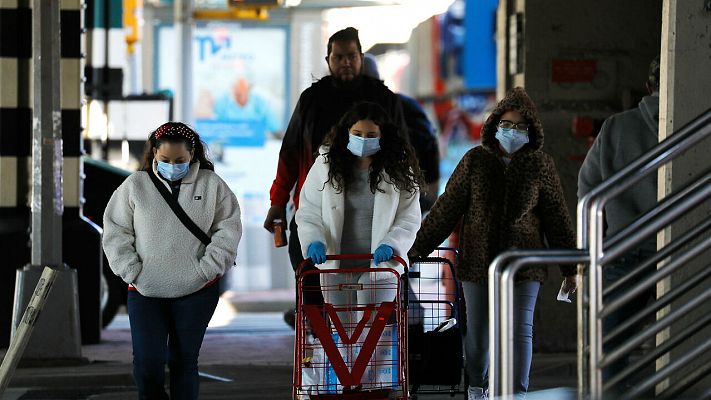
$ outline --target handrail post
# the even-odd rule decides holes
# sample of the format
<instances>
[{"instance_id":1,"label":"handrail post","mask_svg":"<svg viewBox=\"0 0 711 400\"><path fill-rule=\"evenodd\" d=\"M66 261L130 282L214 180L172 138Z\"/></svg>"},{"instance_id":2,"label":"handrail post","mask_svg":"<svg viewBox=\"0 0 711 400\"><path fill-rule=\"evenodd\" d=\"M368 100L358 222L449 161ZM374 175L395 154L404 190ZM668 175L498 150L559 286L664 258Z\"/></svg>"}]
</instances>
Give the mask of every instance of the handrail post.
<instances>
[{"instance_id":1,"label":"handrail post","mask_svg":"<svg viewBox=\"0 0 711 400\"><path fill-rule=\"evenodd\" d=\"M501 269L507 264L508 258L505 254L496 257L490 266L488 271L489 323L489 393L490 398L494 398L500 394L501 386L500 378L502 373L501 346L499 339L501 333L500 316L502 315L501 310L500 282L501 276Z\"/></svg>"},{"instance_id":2,"label":"handrail post","mask_svg":"<svg viewBox=\"0 0 711 400\"><path fill-rule=\"evenodd\" d=\"M583 269L578 271L580 275L578 294L576 303L577 309L577 398L581 400L586 399L589 393L589 335L585 335L589 328L589 320L588 322L589 311L588 307L589 301L588 291L589 285L589 280L586 274L590 269L588 264L587 270ZM589 210L588 207L590 196L585 196L578 202L577 209L577 247L589 254L588 221Z\"/></svg>"},{"instance_id":3,"label":"handrail post","mask_svg":"<svg viewBox=\"0 0 711 400\"><path fill-rule=\"evenodd\" d=\"M603 353L602 342L602 325L599 317L599 313L602 307L602 269L599 263L603 253L603 213L604 199L596 198L590 202L589 225L589 237L590 241L589 252L590 259L588 283L589 289L589 337L590 350L589 354L590 372L590 395L593 400L602 399L602 377L599 365Z\"/></svg>"},{"instance_id":4,"label":"handrail post","mask_svg":"<svg viewBox=\"0 0 711 400\"><path fill-rule=\"evenodd\" d=\"M522 264L520 259L513 262L510 267L504 270L502 274L502 279L500 283L501 289L501 307L504 312L501 321L507 320L501 327L501 359L505 362L506 368L502 368L501 388L502 398L506 399L513 398L515 392L514 383L514 354L515 350L513 345L514 339L514 282L513 278L518 268L517 267Z\"/></svg>"},{"instance_id":5,"label":"handrail post","mask_svg":"<svg viewBox=\"0 0 711 400\"><path fill-rule=\"evenodd\" d=\"M490 369L489 378L490 386L490 397L512 398L515 394L514 381L514 373L509 371L514 362L514 298L515 274L523 267L529 265L539 265L585 263L588 261L588 255L577 249L567 250L539 250L516 250L503 253L493 261L489 268L489 275L490 349L490 361L497 360L496 370ZM500 374L500 382L495 385L491 382L498 378ZM498 345L495 345L495 338L491 336L498 334Z\"/></svg>"}]
</instances>

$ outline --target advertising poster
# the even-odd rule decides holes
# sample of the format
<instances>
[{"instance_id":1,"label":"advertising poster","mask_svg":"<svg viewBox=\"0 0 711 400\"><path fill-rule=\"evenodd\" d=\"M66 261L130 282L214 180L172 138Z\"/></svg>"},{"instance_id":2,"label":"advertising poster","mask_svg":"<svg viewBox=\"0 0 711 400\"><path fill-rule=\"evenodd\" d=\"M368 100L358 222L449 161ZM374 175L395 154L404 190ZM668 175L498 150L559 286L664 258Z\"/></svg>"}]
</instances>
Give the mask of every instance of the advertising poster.
<instances>
[{"instance_id":1,"label":"advertising poster","mask_svg":"<svg viewBox=\"0 0 711 400\"><path fill-rule=\"evenodd\" d=\"M206 138L222 146L236 146L263 147L267 139L279 137L284 128L286 91L286 29L277 27L244 27L238 24L208 24L195 26L193 50L194 115L197 127Z\"/></svg>"},{"instance_id":2,"label":"advertising poster","mask_svg":"<svg viewBox=\"0 0 711 400\"><path fill-rule=\"evenodd\" d=\"M270 205L269 190L276 173L278 154L287 119L287 29L283 27L247 26L234 23L211 23L195 26L193 45L193 112L196 129L208 145L210 157L215 163L215 170L227 183L237 196L242 209L243 236L238 253L238 265L245 266L234 270L231 279L233 289L252 290L280 286L271 276L271 268L288 270L288 257L274 249L271 235L261 226Z\"/></svg>"}]
</instances>

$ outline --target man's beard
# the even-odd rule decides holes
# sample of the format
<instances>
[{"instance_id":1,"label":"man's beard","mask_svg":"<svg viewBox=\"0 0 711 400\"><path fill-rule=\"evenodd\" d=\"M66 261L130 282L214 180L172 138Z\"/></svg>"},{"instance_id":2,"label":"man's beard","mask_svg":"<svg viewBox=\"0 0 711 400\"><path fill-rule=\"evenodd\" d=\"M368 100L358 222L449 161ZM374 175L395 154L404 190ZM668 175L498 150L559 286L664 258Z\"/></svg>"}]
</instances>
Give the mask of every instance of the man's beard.
<instances>
[{"instance_id":1,"label":"man's beard","mask_svg":"<svg viewBox=\"0 0 711 400\"><path fill-rule=\"evenodd\" d=\"M334 85L340 89L348 90L353 89L359 87L362 79L362 75L360 74L354 76L353 79L348 80L344 80L337 75L331 72L331 76L333 77L333 81Z\"/></svg>"}]
</instances>

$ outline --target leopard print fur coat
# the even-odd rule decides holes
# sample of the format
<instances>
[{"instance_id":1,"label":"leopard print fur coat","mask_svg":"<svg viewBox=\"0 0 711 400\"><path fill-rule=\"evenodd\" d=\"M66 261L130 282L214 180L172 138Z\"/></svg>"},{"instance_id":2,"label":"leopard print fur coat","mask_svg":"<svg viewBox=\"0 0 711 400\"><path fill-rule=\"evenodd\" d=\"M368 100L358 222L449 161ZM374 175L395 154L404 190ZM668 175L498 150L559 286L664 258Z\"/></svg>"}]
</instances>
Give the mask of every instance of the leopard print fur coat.
<instances>
[{"instance_id":1,"label":"leopard print fur coat","mask_svg":"<svg viewBox=\"0 0 711 400\"><path fill-rule=\"evenodd\" d=\"M482 127L482 144L468 152L459 163L448 182L444 193L436 202L423 222L411 251L412 255L427 255L447 238L461 220L460 243L460 256L457 274L460 280L483 283L487 281L487 270L494 258L503 251L514 248L527 249L545 248L545 242L552 248L575 248L575 236L558 175L552 157L541 150L543 143L543 130L534 105L523 89L515 88L499 103ZM514 153L508 166L501 158L502 153L495 135L501 115L510 110L516 110L530 123L529 134L529 143ZM543 267L528 267L517 274L516 281L529 280L544 281L547 275L547 269ZM561 266L563 276L574 275L574 266Z\"/></svg>"}]
</instances>

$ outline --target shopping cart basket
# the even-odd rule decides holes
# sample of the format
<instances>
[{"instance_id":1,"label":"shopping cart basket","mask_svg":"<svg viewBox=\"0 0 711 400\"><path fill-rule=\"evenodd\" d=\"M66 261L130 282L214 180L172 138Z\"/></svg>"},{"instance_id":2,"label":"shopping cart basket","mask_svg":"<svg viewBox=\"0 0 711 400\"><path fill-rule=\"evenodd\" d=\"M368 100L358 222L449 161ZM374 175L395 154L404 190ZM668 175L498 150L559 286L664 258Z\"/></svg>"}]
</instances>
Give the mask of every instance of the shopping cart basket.
<instances>
[{"instance_id":1,"label":"shopping cart basket","mask_svg":"<svg viewBox=\"0 0 711 400\"><path fill-rule=\"evenodd\" d=\"M293 387L293 399L325 400L330 399L408 399L407 366L407 273L401 274L394 268L370 268L308 269L311 260L305 259L297 270L297 297L296 330ZM372 260L372 254L354 254L350 255L329 255L326 260ZM310 291L321 291L325 300L324 304L303 304ZM314 274L319 276L320 285L307 285L304 278ZM401 264L406 272L408 267L402 258L395 256L392 260Z\"/></svg>"},{"instance_id":2,"label":"shopping cart basket","mask_svg":"<svg viewBox=\"0 0 711 400\"><path fill-rule=\"evenodd\" d=\"M456 249L448 248L438 248L429 257L411 257L408 275L410 287L409 308L410 319L408 346L410 379L412 399L416 398L416 394L448 393L452 396L466 391L466 386L462 385L463 359L462 338L464 322L462 318L462 302L460 282L456 278L456 263L459 255Z\"/></svg>"}]
</instances>

